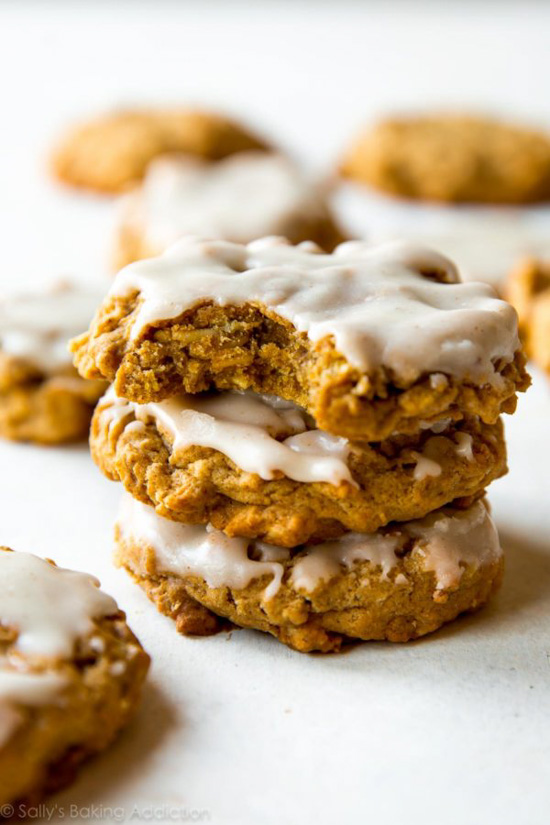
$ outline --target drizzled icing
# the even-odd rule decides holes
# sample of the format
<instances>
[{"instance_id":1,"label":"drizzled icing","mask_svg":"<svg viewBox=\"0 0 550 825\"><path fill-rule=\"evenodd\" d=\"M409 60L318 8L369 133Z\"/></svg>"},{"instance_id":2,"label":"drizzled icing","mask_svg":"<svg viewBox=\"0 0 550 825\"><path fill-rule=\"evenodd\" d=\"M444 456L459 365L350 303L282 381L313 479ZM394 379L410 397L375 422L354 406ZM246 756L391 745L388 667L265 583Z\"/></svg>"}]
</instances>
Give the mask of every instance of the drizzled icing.
<instances>
[{"instance_id":1,"label":"drizzled icing","mask_svg":"<svg viewBox=\"0 0 550 825\"><path fill-rule=\"evenodd\" d=\"M368 561L380 569L382 578L387 579L398 563L398 553L411 538L416 542L411 553L417 555L424 570L434 572L437 592L459 583L465 565L477 567L496 561L502 553L495 527L483 503L478 502L465 511L441 510L420 521L392 525L390 529L371 534L350 533L339 539L312 546L302 551L292 567L290 581L296 589L311 593L323 581L329 581L359 561ZM262 576L271 575L271 580L264 590L263 598L266 602L277 594L285 571L284 562L290 560L292 551L241 538L230 538L213 528L185 525L159 517L153 509L124 494L117 524L123 540L143 543L154 551L157 570L184 576L195 575L204 579L208 586L241 589ZM394 582L397 586L407 585L407 578L399 573Z\"/></svg>"},{"instance_id":2,"label":"drizzled icing","mask_svg":"<svg viewBox=\"0 0 550 825\"><path fill-rule=\"evenodd\" d=\"M85 289L74 284L62 282L45 291L11 296L0 301L0 351L25 360L37 368L48 373L71 366L71 357L67 347L69 339L81 333L87 328L95 310L103 296L100 291Z\"/></svg>"},{"instance_id":3,"label":"drizzled icing","mask_svg":"<svg viewBox=\"0 0 550 825\"><path fill-rule=\"evenodd\" d=\"M95 628L92 620L117 613L117 604L112 598L98 589L97 580L88 575L56 567L33 555L0 550L0 578L2 582L2 596L0 602L0 625L13 629L17 634L8 656L0 659L0 746L11 736L22 718L17 706L32 706L45 704L56 699L66 685L66 677L59 672L22 670L26 657L41 659L70 659L77 639L90 633Z\"/></svg>"},{"instance_id":4,"label":"drizzled icing","mask_svg":"<svg viewBox=\"0 0 550 825\"><path fill-rule=\"evenodd\" d=\"M0 551L0 579L2 583L2 596L0 606L0 620L2 625L15 628L19 633L13 647L23 654L44 657L69 658L72 654L75 641L91 632L94 628L93 619L115 614L117 609L115 600L101 591L95 578L87 574L56 567L33 555L24 553Z\"/></svg>"},{"instance_id":5,"label":"drizzled icing","mask_svg":"<svg viewBox=\"0 0 550 825\"><path fill-rule=\"evenodd\" d=\"M315 429L309 429L308 418L303 410L291 403L273 397L246 392L223 392L213 395L181 395L162 402L139 405L117 397L112 387L100 403L99 411L111 417L111 424L133 414L138 421L144 422L153 419L160 431L170 439L174 458L190 446L208 447L223 453L245 472L255 473L265 480L274 479L278 473L300 482L328 482L335 485L345 481L355 485L346 462L350 447L347 440ZM276 436L287 435L285 439L277 440Z\"/></svg>"},{"instance_id":6,"label":"drizzled icing","mask_svg":"<svg viewBox=\"0 0 550 825\"><path fill-rule=\"evenodd\" d=\"M381 577L385 580L398 561L395 552L400 546L400 536L380 533L369 534L350 533L339 539L316 545L300 558L292 569L291 580L294 587L311 593L320 581L328 581L341 573L342 567L349 571L357 561L369 561L372 565L381 567Z\"/></svg>"},{"instance_id":7,"label":"drizzled icing","mask_svg":"<svg viewBox=\"0 0 550 825\"><path fill-rule=\"evenodd\" d=\"M421 481L428 477L438 477L442 473L441 456L444 449L450 445L453 447L457 455L465 460L472 461L474 456L472 447L473 441L471 434L458 432L454 434L453 440L446 436L436 435L428 439L425 443L421 452L414 451L412 454L416 464L413 475L415 480Z\"/></svg>"},{"instance_id":8,"label":"drizzled icing","mask_svg":"<svg viewBox=\"0 0 550 825\"><path fill-rule=\"evenodd\" d=\"M277 313L315 342L333 336L336 349L360 370L371 371L383 366L403 380L412 382L424 373L443 373L482 384L499 382L500 377L495 368L495 361L511 362L519 346L516 312L505 302L497 299L489 286L477 283L461 284L452 262L432 251L397 242L373 248L363 242L348 242L339 246L332 255L326 255L311 243L290 246L284 239L265 238L245 246L226 242L185 238L157 258L131 264L119 272L111 290L111 296L127 296L138 290L141 300L132 324L131 336L135 341L149 325L172 319L201 302L210 301L218 305L257 303ZM436 271L445 283L421 275Z\"/></svg>"},{"instance_id":9,"label":"drizzled icing","mask_svg":"<svg viewBox=\"0 0 550 825\"><path fill-rule=\"evenodd\" d=\"M284 570L279 560L289 558L289 550L256 543L257 557L250 559L248 553L251 542L244 538L229 537L220 531L202 526L185 525L158 517L154 510L135 500L128 494L124 494L117 523L123 538L141 542L154 549L157 569L162 572L175 573L182 576L195 575L204 579L209 586L214 588L225 586L242 590L253 580L268 574L271 579L264 592L264 599L269 600L278 592ZM266 548L265 559L261 548Z\"/></svg>"},{"instance_id":10,"label":"drizzled icing","mask_svg":"<svg viewBox=\"0 0 550 825\"><path fill-rule=\"evenodd\" d=\"M502 553L496 528L483 503L479 501L465 511L457 510L450 516L443 511L433 513L421 520L408 523L406 528L409 535L419 541L414 552L422 555L424 568L435 573L438 591L455 586L460 580L464 565L476 567L485 566L499 559Z\"/></svg>"},{"instance_id":11,"label":"drizzled icing","mask_svg":"<svg viewBox=\"0 0 550 825\"><path fill-rule=\"evenodd\" d=\"M262 152L245 152L231 156L214 164L187 157L161 158L150 163L141 188L127 196L122 219L137 224L149 248L162 250L184 235L197 235L245 243L266 235L284 234L289 223L294 219L310 219L325 215L326 209L323 193L314 185L287 159L279 155Z\"/></svg>"}]
</instances>

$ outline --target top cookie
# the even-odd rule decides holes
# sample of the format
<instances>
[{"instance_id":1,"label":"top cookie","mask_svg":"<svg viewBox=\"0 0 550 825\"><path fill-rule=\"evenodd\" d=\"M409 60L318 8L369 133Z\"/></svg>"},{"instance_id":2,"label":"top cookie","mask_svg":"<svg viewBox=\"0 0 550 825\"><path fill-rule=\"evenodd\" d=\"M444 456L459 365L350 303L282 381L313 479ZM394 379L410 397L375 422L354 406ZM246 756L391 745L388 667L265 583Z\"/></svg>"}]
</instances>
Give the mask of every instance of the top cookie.
<instances>
[{"instance_id":1,"label":"top cookie","mask_svg":"<svg viewBox=\"0 0 550 825\"><path fill-rule=\"evenodd\" d=\"M115 112L79 126L70 132L53 153L52 166L55 176L62 181L75 186L110 193L116 193L141 180L151 160L160 155L177 152L186 153L208 159L216 160L241 151L266 148L264 142L233 121L216 114L184 108L160 110L135 110Z\"/></svg>"},{"instance_id":2,"label":"top cookie","mask_svg":"<svg viewBox=\"0 0 550 825\"><path fill-rule=\"evenodd\" d=\"M542 133L486 118L455 115L434 115L422 117L407 117L388 119L376 125L361 136L344 157L341 171L345 176L398 196L446 202L525 203L548 200L550 196L550 138Z\"/></svg>"},{"instance_id":3,"label":"top cookie","mask_svg":"<svg viewBox=\"0 0 550 825\"><path fill-rule=\"evenodd\" d=\"M160 157L150 164L142 184L124 198L121 219L117 239L116 262L120 267L133 261L157 255L185 235L197 235L245 243L269 235L284 235L293 243L311 239L329 252L344 239L329 208L327 188L313 181L288 159L275 153L252 151L239 153L216 163L211 163L187 156Z\"/></svg>"},{"instance_id":4,"label":"top cookie","mask_svg":"<svg viewBox=\"0 0 550 825\"><path fill-rule=\"evenodd\" d=\"M250 389L279 396L303 406L314 417L319 428L344 437L377 441L397 432L413 432L440 419L459 419L467 412L493 423L501 411L514 411L516 391L528 387L517 331L517 315L510 305L496 298L490 286L476 283L462 284L452 263L436 253L397 243L373 248L362 242L342 243L331 256L309 243L293 247L283 239L267 238L245 245L185 238L157 259L137 262L121 270L87 333L71 342L76 364L83 377L104 377L113 382L119 395L139 403L161 400L184 390L193 394L208 389Z\"/></svg>"}]
</instances>

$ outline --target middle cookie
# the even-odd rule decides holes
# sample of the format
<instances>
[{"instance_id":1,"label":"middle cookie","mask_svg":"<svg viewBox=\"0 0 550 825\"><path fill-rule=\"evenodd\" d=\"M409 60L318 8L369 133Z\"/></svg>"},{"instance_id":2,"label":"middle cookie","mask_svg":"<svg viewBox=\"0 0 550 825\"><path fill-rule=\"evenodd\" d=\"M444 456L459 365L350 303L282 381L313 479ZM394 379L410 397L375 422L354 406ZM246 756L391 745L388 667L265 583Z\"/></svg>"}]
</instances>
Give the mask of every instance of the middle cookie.
<instances>
[{"instance_id":1,"label":"middle cookie","mask_svg":"<svg viewBox=\"0 0 550 825\"><path fill-rule=\"evenodd\" d=\"M300 407L272 396L235 392L179 396L162 402L139 405L117 397L112 387L96 407L90 437L92 456L105 475L121 482L135 498L154 507L160 516L190 524L209 523L231 535L262 539L289 548L313 539L333 538L346 531L371 532L391 521L413 520L457 499L466 506L507 469L502 423L487 424L472 416L458 422L442 422L413 436L397 436L379 443L355 442L317 430L314 421Z\"/></svg>"}]
</instances>

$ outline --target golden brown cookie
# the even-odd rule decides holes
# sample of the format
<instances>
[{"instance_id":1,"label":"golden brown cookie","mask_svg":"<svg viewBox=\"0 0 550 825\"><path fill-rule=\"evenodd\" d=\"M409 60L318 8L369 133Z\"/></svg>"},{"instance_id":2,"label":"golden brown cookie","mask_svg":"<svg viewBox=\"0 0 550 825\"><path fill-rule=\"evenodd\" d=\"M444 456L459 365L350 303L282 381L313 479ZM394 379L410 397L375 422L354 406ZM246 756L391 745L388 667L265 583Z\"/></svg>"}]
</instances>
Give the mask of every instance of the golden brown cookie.
<instances>
[{"instance_id":1,"label":"golden brown cookie","mask_svg":"<svg viewBox=\"0 0 550 825\"><path fill-rule=\"evenodd\" d=\"M550 262L530 258L525 260L511 272L507 282L506 297L515 307L518 313L520 326L520 332L527 355L544 370L550 374Z\"/></svg>"},{"instance_id":2,"label":"golden brown cookie","mask_svg":"<svg viewBox=\"0 0 550 825\"><path fill-rule=\"evenodd\" d=\"M187 595L238 625L271 633L284 643L301 652L339 650L344 641L354 639L404 642L432 632L464 612L481 608L500 584L504 562L495 528L482 501L465 510L441 509L422 521L395 524L373 534L351 533L334 541L291 550L228 536L218 531L178 524L158 517L152 509L126 495L116 528L116 562L124 567L162 611L177 618L179 602Z\"/></svg>"},{"instance_id":3,"label":"golden brown cookie","mask_svg":"<svg viewBox=\"0 0 550 825\"><path fill-rule=\"evenodd\" d=\"M482 493L490 481L506 472L506 452L501 422L492 425L470 418L448 426L438 434L426 429L417 436L399 437L375 445L330 437L316 429L303 412L277 399L228 393L205 397L195 396L142 406L116 398L111 389L95 409L89 445L95 462L109 479L120 481L135 498L156 508L159 515L189 524L212 524L228 534L260 539L290 548L313 539L332 538L348 530L371 532L390 522L418 518L458 498L465 505Z\"/></svg>"},{"instance_id":4,"label":"golden brown cookie","mask_svg":"<svg viewBox=\"0 0 550 825\"><path fill-rule=\"evenodd\" d=\"M141 687L149 665L149 658L127 625L114 600L98 589L98 583L93 577L60 568L35 556L0 548L0 563L2 595L0 602L0 806L12 805L14 816L24 818L26 807L37 802L46 794L71 781L79 764L88 757L106 748L131 718L139 703Z\"/></svg>"},{"instance_id":5,"label":"golden brown cookie","mask_svg":"<svg viewBox=\"0 0 550 825\"><path fill-rule=\"evenodd\" d=\"M379 441L398 433L415 433L422 427L444 419L459 419L467 413L493 424L501 412L514 412L517 391L526 389L529 382L518 337L516 312L486 285L475 283L461 284L452 263L438 254L399 243L373 247L358 241L342 244L329 256L310 243L293 247L282 239L262 239L247 246L185 238L157 259L137 262L121 270L87 333L72 342L76 366L83 377L113 381L119 395L139 403L163 400L182 391L195 393L210 389L247 389L272 394L301 405L312 415L320 429L355 440Z\"/></svg>"},{"instance_id":6,"label":"golden brown cookie","mask_svg":"<svg viewBox=\"0 0 550 825\"><path fill-rule=\"evenodd\" d=\"M392 118L381 122L365 132L349 150L344 158L341 169L344 176L397 196L447 202L470 202L504 204L527 203L550 199L550 137L542 132L483 117L445 114L429 116Z\"/></svg>"},{"instance_id":7,"label":"golden brown cookie","mask_svg":"<svg viewBox=\"0 0 550 825\"><path fill-rule=\"evenodd\" d=\"M141 185L124 198L115 246L115 261L117 269L134 261L159 255L184 235L196 235L206 238L219 238L245 244L257 238L271 235L286 236L293 244L311 239L329 252L345 239L330 208L326 189L308 178L299 168L283 156L271 152L240 152L216 163L208 163L191 157L177 156L160 158L150 164Z\"/></svg>"},{"instance_id":8,"label":"golden brown cookie","mask_svg":"<svg viewBox=\"0 0 550 825\"><path fill-rule=\"evenodd\" d=\"M48 376L41 375L27 365L22 365L6 357L0 351L0 436L15 441L27 441L45 445L61 444L87 439L93 409L105 388L105 382L83 380L74 369L67 373ZM21 377L17 382L9 382L15 372Z\"/></svg>"},{"instance_id":9,"label":"golden brown cookie","mask_svg":"<svg viewBox=\"0 0 550 825\"><path fill-rule=\"evenodd\" d=\"M115 112L78 126L67 134L56 149L52 157L52 169L57 179L74 186L110 193L116 193L141 180L151 160L161 155L178 152L212 160L216 160L241 151L266 148L265 143L234 121L214 113L182 108L178 109L146 109Z\"/></svg>"},{"instance_id":10,"label":"golden brown cookie","mask_svg":"<svg viewBox=\"0 0 550 825\"><path fill-rule=\"evenodd\" d=\"M106 384L103 380L87 381L82 379L72 365L68 348L68 339L87 326L101 297L100 291L89 291L73 284L61 283L49 289L5 298L0 304L0 435L11 440L33 442L43 444L56 444L86 439L94 406L105 390Z\"/></svg>"}]
</instances>

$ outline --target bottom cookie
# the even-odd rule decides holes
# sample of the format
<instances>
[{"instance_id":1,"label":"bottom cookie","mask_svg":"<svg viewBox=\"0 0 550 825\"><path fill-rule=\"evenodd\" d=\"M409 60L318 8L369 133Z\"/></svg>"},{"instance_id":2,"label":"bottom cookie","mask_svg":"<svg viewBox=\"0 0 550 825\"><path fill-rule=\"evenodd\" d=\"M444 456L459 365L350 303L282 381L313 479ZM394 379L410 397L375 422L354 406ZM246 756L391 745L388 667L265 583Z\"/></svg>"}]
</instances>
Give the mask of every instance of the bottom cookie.
<instances>
[{"instance_id":1,"label":"bottom cookie","mask_svg":"<svg viewBox=\"0 0 550 825\"><path fill-rule=\"evenodd\" d=\"M116 559L145 590L162 612L177 620L181 632L190 632L185 617L191 610L189 599L235 624L268 632L299 652L337 651L346 639L406 641L431 633L463 612L479 609L499 587L503 569L503 556L496 529L483 502L477 502L464 511L444 507L420 521L391 525L372 534L349 533L337 540L290 550L242 538L231 538L214 529L180 524L158 517L153 509L125 495L115 530ZM197 609L195 619L202 634L217 629L210 615Z\"/></svg>"},{"instance_id":2,"label":"bottom cookie","mask_svg":"<svg viewBox=\"0 0 550 825\"><path fill-rule=\"evenodd\" d=\"M135 712L150 659L125 623L125 617L111 597L98 589L96 580L84 574L62 569L35 556L0 548L0 817L25 818L30 805L35 805L45 794L68 784L82 760L106 748Z\"/></svg>"}]
</instances>

